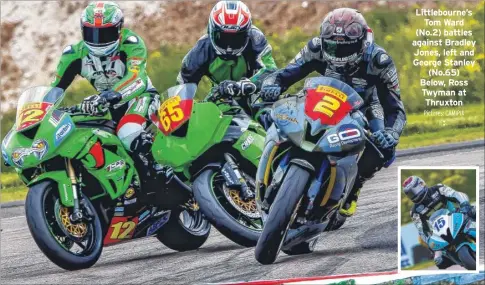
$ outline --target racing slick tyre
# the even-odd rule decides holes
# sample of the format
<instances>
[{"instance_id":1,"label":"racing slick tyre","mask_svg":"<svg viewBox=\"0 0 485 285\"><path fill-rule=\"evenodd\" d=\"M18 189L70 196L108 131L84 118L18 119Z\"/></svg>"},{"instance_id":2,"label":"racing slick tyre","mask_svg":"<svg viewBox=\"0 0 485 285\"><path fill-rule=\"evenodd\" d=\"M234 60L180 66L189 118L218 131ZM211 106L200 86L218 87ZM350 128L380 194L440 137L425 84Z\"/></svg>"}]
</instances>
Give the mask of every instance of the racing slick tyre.
<instances>
[{"instance_id":1,"label":"racing slick tyre","mask_svg":"<svg viewBox=\"0 0 485 285\"><path fill-rule=\"evenodd\" d=\"M459 258L462 262L464 266L467 270L475 270L476 268L476 257L475 252L473 252L469 246L464 245L459 249L458 254L457 252Z\"/></svg>"},{"instance_id":2,"label":"racing slick tyre","mask_svg":"<svg viewBox=\"0 0 485 285\"><path fill-rule=\"evenodd\" d=\"M60 267L67 270L76 270L88 268L95 264L100 257L103 247L103 232L100 220L92 203L86 197L82 196L82 201L81 210L86 218L90 212L95 214L88 217L91 219L83 219L77 223L72 222L70 216L72 208L64 207L60 201L57 184L52 181L45 181L34 185L29 190L26 198L25 207L25 212L28 226L34 240L43 253L55 264Z\"/></svg>"},{"instance_id":3,"label":"racing slick tyre","mask_svg":"<svg viewBox=\"0 0 485 285\"><path fill-rule=\"evenodd\" d=\"M182 211L172 211L169 220L157 234L157 239L169 248L180 252L194 250L200 248L205 243L209 236L211 227L210 223L205 219L200 210L191 210L187 209Z\"/></svg>"},{"instance_id":4,"label":"racing slick tyre","mask_svg":"<svg viewBox=\"0 0 485 285\"><path fill-rule=\"evenodd\" d=\"M309 172L296 165L291 165L286 175L272 204L262 232L255 249L255 259L262 264L269 264L274 263L283 243L288 230L296 215L310 176Z\"/></svg>"},{"instance_id":5,"label":"racing slick tyre","mask_svg":"<svg viewBox=\"0 0 485 285\"><path fill-rule=\"evenodd\" d=\"M262 222L254 198L247 202L242 201L239 197L239 191L228 189L220 171L213 169L207 169L200 174L195 180L193 186L194 197L205 216L217 230L229 239L242 246L248 247L252 247L256 245L262 229ZM253 180L243 172L243 174L248 182L249 186L254 190Z\"/></svg>"}]
</instances>

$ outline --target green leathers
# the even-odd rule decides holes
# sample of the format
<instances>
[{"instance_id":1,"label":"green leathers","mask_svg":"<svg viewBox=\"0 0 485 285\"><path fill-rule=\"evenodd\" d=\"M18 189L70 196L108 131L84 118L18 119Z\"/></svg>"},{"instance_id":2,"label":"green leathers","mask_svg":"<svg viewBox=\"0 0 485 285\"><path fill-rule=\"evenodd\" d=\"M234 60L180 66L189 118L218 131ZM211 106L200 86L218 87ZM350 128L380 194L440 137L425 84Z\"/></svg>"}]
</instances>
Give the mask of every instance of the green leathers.
<instances>
[{"instance_id":1,"label":"green leathers","mask_svg":"<svg viewBox=\"0 0 485 285\"><path fill-rule=\"evenodd\" d=\"M178 84L187 83L194 83L198 84L203 76L209 77L213 84L217 85L226 80L238 81L244 78L249 78L259 88L262 82L266 76L277 69L275 62L272 56L272 50L271 46L267 41L264 35L260 30L253 26L249 32L249 41L244 51L242 51L240 56L221 56L217 54L211 43L210 38L206 35L202 37L184 58L180 72L177 78ZM238 100L239 104L244 107L246 112L250 113L245 100Z\"/></svg>"}]
</instances>

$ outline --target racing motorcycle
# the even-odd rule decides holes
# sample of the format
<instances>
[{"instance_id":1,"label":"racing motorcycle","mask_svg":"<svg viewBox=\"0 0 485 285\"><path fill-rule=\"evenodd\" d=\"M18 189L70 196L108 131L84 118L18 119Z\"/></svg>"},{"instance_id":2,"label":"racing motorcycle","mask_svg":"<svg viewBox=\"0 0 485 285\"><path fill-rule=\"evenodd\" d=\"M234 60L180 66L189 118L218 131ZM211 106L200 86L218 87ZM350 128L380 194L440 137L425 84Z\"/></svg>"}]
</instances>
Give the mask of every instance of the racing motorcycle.
<instances>
[{"instance_id":1,"label":"racing motorcycle","mask_svg":"<svg viewBox=\"0 0 485 285\"><path fill-rule=\"evenodd\" d=\"M455 263L469 270L476 270L476 222L471 218L469 216L459 212L453 212L447 209L440 209L432 214L429 220L430 226L433 230L431 236L428 240L428 247L434 251L440 251L449 259Z\"/></svg>"},{"instance_id":2,"label":"racing motorcycle","mask_svg":"<svg viewBox=\"0 0 485 285\"><path fill-rule=\"evenodd\" d=\"M364 102L358 93L345 83L332 78L322 77L314 77L306 80L303 90L297 94L276 101L271 107L272 125L268 130L262 157L259 163L256 178L256 198L258 209L262 215L264 227L255 250L255 257L261 264L272 264L281 250L290 255L302 254L312 252L321 232L334 223L338 213L352 187L357 175L357 164L363 152L367 141L381 154L371 140L371 133L367 130L368 122L359 109Z\"/></svg>"},{"instance_id":3,"label":"racing motorcycle","mask_svg":"<svg viewBox=\"0 0 485 285\"><path fill-rule=\"evenodd\" d=\"M121 242L154 235L166 246L177 251L193 250L202 246L209 236L211 226L198 209L190 189L175 176L169 187L156 181L151 184L139 178L138 172L131 157L125 150L115 133L115 125L108 111L98 117L80 112L77 107L65 108L59 107L64 95L63 89L48 87L33 87L22 93L18 102L15 124L2 142L2 154L4 163L14 167L21 179L29 188L25 203L25 210L28 227L37 245L50 260L61 268L72 270L87 268L95 264L100 256L103 248ZM154 152L160 151L153 147Z\"/></svg>"},{"instance_id":4,"label":"racing motorcycle","mask_svg":"<svg viewBox=\"0 0 485 285\"><path fill-rule=\"evenodd\" d=\"M197 84L183 84L171 88L162 94L161 103L154 102L150 112L153 128L159 128L152 148L159 150L154 152L155 158L163 165L171 166L176 174L189 185L191 184L198 206L204 215L223 235L242 246L255 246L262 228L261 217L257 209L254 197L255 186L254 177L264 144L265 131L260 125L245 115L240 113L240 109L230 105L231 98L222 98L218 92L213 92L201 102L194 101ZM253 198L245 199L241 196L240 191L247 191L252 194Z\"/></svg>"}]
</instances>

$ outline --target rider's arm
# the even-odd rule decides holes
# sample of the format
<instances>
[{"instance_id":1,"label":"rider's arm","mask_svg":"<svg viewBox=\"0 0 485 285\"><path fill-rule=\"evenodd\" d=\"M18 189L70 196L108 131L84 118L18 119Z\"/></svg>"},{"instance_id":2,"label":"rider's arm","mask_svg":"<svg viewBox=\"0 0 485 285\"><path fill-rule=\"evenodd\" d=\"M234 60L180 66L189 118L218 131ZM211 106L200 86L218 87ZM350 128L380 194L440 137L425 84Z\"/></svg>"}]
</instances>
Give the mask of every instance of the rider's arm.
<instances>
[{"instance_id":1,"label":"rider's arm","mask_svg":"<svg viewBox=\"0 0 485 285\"><path fill-rule=\"evenodd\" d=\"M251 46L252 50L255 54L255 59L254 68L257 72L249 79L258 87L256 88L260 89L262 82L266 77L268 75L277 70L276 64L272 55L272 47L268 42L264 35L260 30L255 27L251 28Z\"/></svg>"},{"instance_id":2,"label":"rider's arm","mask_svg":"<svg viewBox=\"0 0 485 285\"><path fill-rule=\"evenodd\" d=\"M57 66L55 77L51 83L51 87L58 87L63 89L67 89L74 79L76 75L80 74L81 70L81 60L79 48L79 44L77 45L70 45L66 47L63 51L62 55L59 62Z\"/></svg>"},{"instance_id":3,"label":"rider's arm","mask_svg":"<svg viewBox=\"0 0 485 285\"><path fill-rule=\"evenodd\" d=\"M428 237L424 231L423 220L421 217L421 215L411 210L411 216L414 224L417 230L419 235L424 242L427 243L428 239Z\"/></svg>"},{"instance_id":4,"label":"rider's arm","mask_svg":"<svg viewBox=\"0 0 485 285\"><path fill-rule=\"evenodd\" d=\"M469 198L465 193L457 191L443 184L438 184L438 189L440 194L444 196L451 201L459 203L461 205L464 203L469 203Z\"/></svg>"},{"instance_id":5,"label":"rider's arm","mask_svg":"<svg viewBox=\"0 0 485 285\"><path fill-rule=\"evenodd\" d=\"M142 39L131 31L124 29L122 34L120 51L126 53L126 69L125 74L122 79L113 86L113 90L122 94L122 102L126 102L138 96L146 91L148 80L146 69L147 57L147 49Z\"/></svg>"},{"instance_id":6,"label":"rider's arm","mask_svg":"<svg viewBox=\"0 0 485 285\"><path fill-rule=\"evenodd\" d=\"M302 79L313 71L317 71L322 74L325 74L326 65L321 59L321 39L316 37L309 41L304 47L286 67L278 71L275 82L265 82L265 84L277 84L281 86L283 92L287 89L292 85Z\"/></svg>"},{"instance_id":7,"label":"rider's arm","mask_svg":"<svg viewBox=\"0 0 485 285\"><path fill-rule=\"evenodd\" d=\"M400 136L406 123L406 116L403 104L401 100L399 81L397 71L394 63L391 57L387 54L385 50L377 46L376 45L372 56L372 60L370 68L371 72L377 75L378 79L376 86L378 95L384 111L385 121L385 127L393 130L399 136Z\"/></svg>"},{"instance_id":8,"label":"rider's arm","mask_svg":"<svg viewBox=\"0 0 485 285\"><path fill-rule=\"evenodd\" d=\"M202 78L206 73L209 67L209 59L211 50L208 45L210 45L210 41L207 35L206 35L199 39L195 46L187 53L183 59L181 69L177 77L177 84L192 83L198 84Z\"/></svg>"}]
</instances>

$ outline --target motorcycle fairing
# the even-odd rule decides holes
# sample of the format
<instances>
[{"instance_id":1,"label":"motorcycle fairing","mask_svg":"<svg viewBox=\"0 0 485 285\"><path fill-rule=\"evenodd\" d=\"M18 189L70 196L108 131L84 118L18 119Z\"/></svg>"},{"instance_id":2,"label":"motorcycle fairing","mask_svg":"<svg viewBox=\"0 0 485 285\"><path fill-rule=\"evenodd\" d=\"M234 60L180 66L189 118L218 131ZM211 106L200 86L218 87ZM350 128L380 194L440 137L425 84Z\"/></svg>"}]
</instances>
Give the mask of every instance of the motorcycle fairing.
<instances>
[{"instance_id":1,"label":"motorcycle fairing","mask_svg":"<svg viewBox=\"0 0 485 285\"><path fill-rule=\"evenodd\" d=\"M167 90L166 100L163 101L158 109L158 112L151 112L150 117L151 121L166 135L168 135L176 130L189 120L192 112L193 104L193 99L195 95L195 89L189 84L187 85L178 85Z\"/></svg>"}]
</instances>

